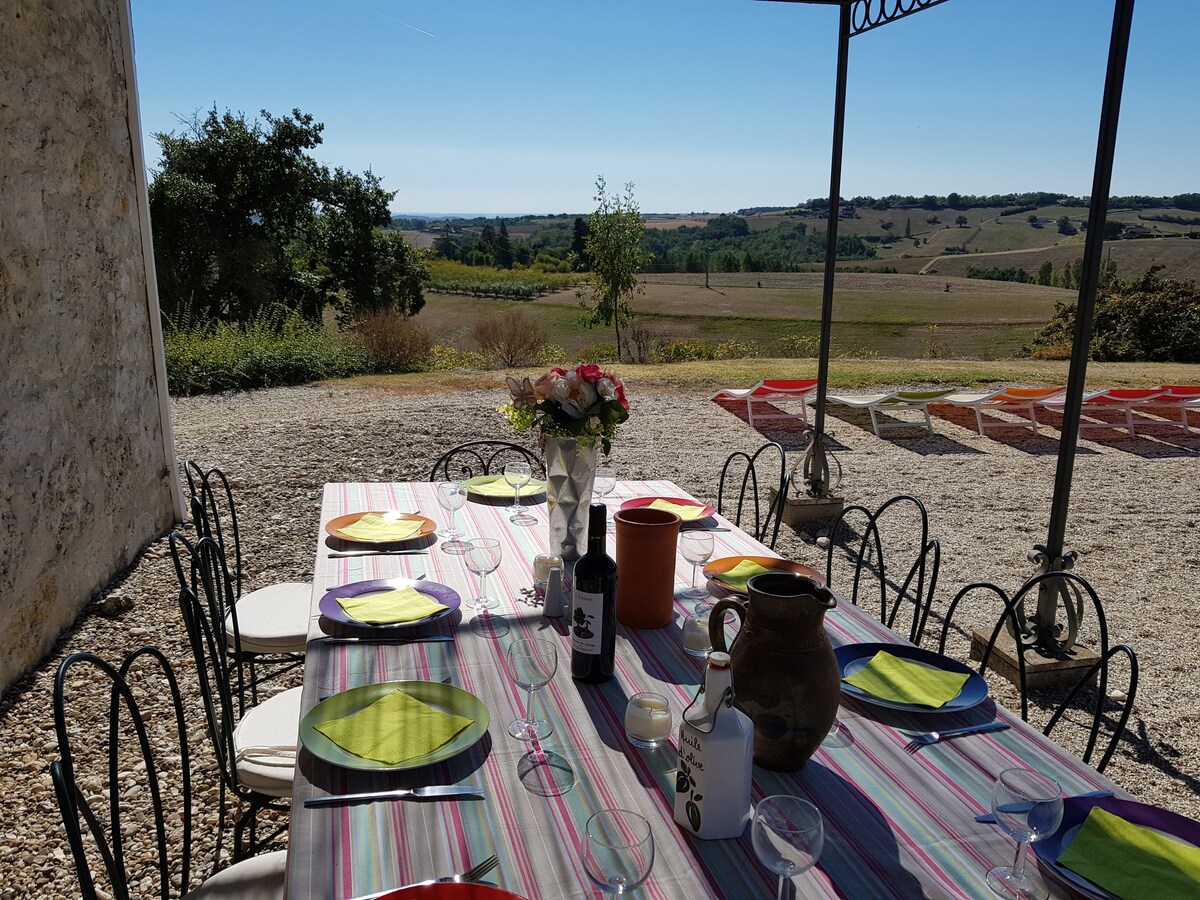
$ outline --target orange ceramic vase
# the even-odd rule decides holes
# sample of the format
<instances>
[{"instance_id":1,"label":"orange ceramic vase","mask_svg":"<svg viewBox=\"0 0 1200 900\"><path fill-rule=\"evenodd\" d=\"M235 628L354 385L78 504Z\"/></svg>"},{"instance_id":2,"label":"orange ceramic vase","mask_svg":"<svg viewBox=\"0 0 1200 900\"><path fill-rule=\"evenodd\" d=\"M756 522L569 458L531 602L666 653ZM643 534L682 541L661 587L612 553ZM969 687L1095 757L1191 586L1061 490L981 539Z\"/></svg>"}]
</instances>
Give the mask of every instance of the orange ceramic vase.
<instances>
[{"instance_id":1,"label":"orange ceramic vase","mask_svg":"<svg viewBox=\"0 0 1200 900\"><path fill-rule=\"evenodd\" d=\"M616 603L618 622L636 628L661 628L673 621L674 587L677 542L681 521L679 515L666 511L643 507L616 512L614 516L616 531L616 560L618 572Z\"/></svg>"}]
</instances>

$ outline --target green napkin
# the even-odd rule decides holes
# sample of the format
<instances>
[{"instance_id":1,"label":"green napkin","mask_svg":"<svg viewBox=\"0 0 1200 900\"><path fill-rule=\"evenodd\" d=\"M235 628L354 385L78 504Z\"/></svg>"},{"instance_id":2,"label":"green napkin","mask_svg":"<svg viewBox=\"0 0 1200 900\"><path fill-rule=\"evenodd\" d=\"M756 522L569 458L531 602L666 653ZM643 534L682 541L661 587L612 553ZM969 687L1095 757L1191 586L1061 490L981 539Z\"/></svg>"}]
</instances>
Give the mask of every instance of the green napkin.
<instances>
[{"instance_id":1,"label":"green napkin","mask_svg":"<svg viewBox=\"0 0 1200 900\"><path fill-rule=\"evenodd\" d=\"M376 513L367 513L351 525L338 529L339 534L358 540L377 542L385 542L405 540L416 536L424 523L419 519L401 519Z\"/></svg>"},{"instance_id":2,"label":"green napkin","mask_svg":"<svg viewBox=\"0 0 1200 900\"><path fill-rule=\"evenodd\" d=\"M843 680L880 699L938 708L956 697L970 676L966 673L948 672L923 666L898 657L881 650L859 671Z\"/></svg>"},{"instance_id":3,"label":"green napkin","mask_svg":"<svg viewBox=\"0 0 1200 900\"><path fill-rule=\"evenodd\" d=\"M401 690L395 690L359 711L341 718L316 724L315 728L345 750L359 757L393 765L426 756L444 745L473 723L472 719L442 712L418 700Z\"/></svg>"},{"instance_id":4,"label":"green napkin","mask_svg":"<svg viewBox=\"0 0 1200 900\"><path fill-rule=\"evenodd\" d=\"M395 624L415 621L426 618L448 608L410 586L399 589L370 593L354 597L337 597L337 602L348 615L357 621L372 624Z\"/></svg>"},{"instance_id":5,"label":"green napkin","mask_svg":"<svg viewBox=\"0 0 1200 900\"><path fill-rule=\"evenodd\" d=\"M773 571L750 560L743 560L726 572L712 576L714 580L729 587L742 591L746 590L748 581L751 577Z\"/></svg>"},{"instance_id":6,"label":"green napkin","mask_svg":"<svg viewBox=\"0 0 1200 900\"><path fill-rule=\"evenodd\" d=\"M515 493L514 488L506 482L503 476L497 476L491 480L475 482L469 485L469 491L478 495L489 497L512 498ZM532 479L521 488L521 496L531 496L545 490L545 485L542 480Z\"/></svg>"},{"instance_id":7,"label":"green napkin","mask_svg":"<svg viewBox=\"0 0 1200 900\"><path fill-rule=\"evenodd\" d=\"M659 498L648 504L648 508L667 511L675 514L685 521L695 520L701 518L705 507L695 505L675 503L665 499Z\"/></svg>"},{"instance_id":8,"label":"green napkin","mask_svg":"<svg viewBox=\"0 0 1200 900\"><path fill-rule=\"evenodd\" d=\"M1172 898L1194 898L1200 895L1200 849L1171 839L1149 828L1137 825L1098 807L1093 807L1071 843L1058 857L1057 862L1121 898L1153 898L1157 900Z\"/></svg>"}]
</instances>

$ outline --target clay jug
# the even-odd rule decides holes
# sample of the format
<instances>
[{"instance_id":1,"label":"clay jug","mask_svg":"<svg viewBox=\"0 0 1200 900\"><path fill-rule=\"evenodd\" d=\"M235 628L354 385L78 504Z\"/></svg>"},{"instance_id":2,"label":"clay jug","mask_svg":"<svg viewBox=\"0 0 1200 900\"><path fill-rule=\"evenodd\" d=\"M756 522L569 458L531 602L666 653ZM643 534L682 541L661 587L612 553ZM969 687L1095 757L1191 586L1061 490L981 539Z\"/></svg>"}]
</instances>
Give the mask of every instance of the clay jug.
<instances>
[{"instance_id":1,"label":"clay jug","mask_svg":"<svg viewBox=\"0 0 1200 900\"><path fill-rule=\"evenodd\" d=\"M616 538L616 562L619 575L616 594L616 614L619 622L632 628L649 629L665 627L673 621L676 548L681 521L679 516L669 511L642 507L619 511L614 515Z\"/></svg>"},{"instance_id":2,"label":"clay jug","mask_svg":"<svg viewBox=\"0 0 1200 900\"><path fill-rule=\"evenodd\" d=\"M726 611L734 611L742 624L731 649L735 703L754 723L754 764L776 771L793 771L801 768L825 738L837 715L840 693L840 677L837 662L824 628L824 614L837 605L834 594L810 578L798 574L778 572L753 576L747 584L748 602L726 599L717 602L709 619L710 638L714 651L726 651L724 624Z\"/></svg>"}]
</instances>

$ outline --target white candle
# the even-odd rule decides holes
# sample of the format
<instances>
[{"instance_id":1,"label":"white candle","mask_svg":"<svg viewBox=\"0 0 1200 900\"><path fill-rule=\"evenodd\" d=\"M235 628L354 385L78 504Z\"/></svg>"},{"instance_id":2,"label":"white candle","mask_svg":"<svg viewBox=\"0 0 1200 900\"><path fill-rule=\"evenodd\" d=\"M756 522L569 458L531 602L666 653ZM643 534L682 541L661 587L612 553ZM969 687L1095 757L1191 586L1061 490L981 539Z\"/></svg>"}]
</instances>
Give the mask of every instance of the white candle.
<instances>
[{"instance_id":1,"label":"white candle","mask_svg":"<svg viewBox=\"0 0 1200 900\"><path fill-rule=\"evenodd\" d=\"M639 693L630 699L626 709L625 726L627 735L632 742L640 746L657 746L669 738L672 732L672 718L669 704L666 698L654 693Z\"/></svg>"},{"instance_id":2,"label":"white candle","mask_svg":"<svg viewBox=\"0 0 1200 900\"><path fill-rule=\"evenodd\" d=\"M683 626L683 644L685 649L695 655L702 655L712 648L709 635L709 620L707 616L688 616Z\"/></svg>"}]
</instances>

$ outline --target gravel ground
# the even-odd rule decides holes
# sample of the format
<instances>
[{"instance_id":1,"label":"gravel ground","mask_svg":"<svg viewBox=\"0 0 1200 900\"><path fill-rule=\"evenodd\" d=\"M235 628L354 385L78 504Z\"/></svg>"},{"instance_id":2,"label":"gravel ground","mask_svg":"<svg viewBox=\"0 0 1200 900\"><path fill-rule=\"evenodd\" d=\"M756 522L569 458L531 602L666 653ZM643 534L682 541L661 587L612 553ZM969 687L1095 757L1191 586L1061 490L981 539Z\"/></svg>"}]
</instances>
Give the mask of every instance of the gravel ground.
<instances>
[{"instance_id":1,"label":"gravel ground","mask_svg":"<svg viewBox=\"0 0 1200 900\"><path fill-rule=\"evenodd\" d=\"M1081 554L1076 570L1091 582L1104 602L1112 641L1132 644L1141 660L1141 683L1127 732L1106 774L1136 796L1200 819L1200 691L1194 673L1200 635L1193 619L1199 563L1200 479L1195 478L1200 435L1163 428L1149 439L1091 432L1078 454L1067 543ZM409 393L340 386L310 386L173 401L178 456L223 468L232 478L247 539L245 564L251 586L309 578L323 482L423 480L440 450L475 437L510 435L495 409L504 399L503 392ZM873 508L892 495L911 492L925 501L944 555L935 611L967 581L990 580L1012 590L1032 573L1025 551L1044 540L1056 463L1056 436L1035 438L1028 431L1006 430L979 437L970 417L937 418L933 437L917 431L888 431L886 441L874 437L865 416L842 417L829 420L845 475L842 496ZM148 546L134 567L106 588L47 659L0 700L0 795L6 798L0 818L0 897L77 897L78 890L46 769L56 752L51 707L53 672L64 655L87 649L113 661L143 643L158 645L180 667L185 693L195 694L194 676L175 598L174 577L165 538ZM758 446L765 433L795 450L800 433L789 425L756 433L735 413L695 393L633 383L634 412L615 445L612 460L622 478L669 478L699 498L713 501L720 464L731 450ZM820 552L785 525L777 550L786 557L818 564ZM210 751L198 724L194 737L205 784L215 783ZM200 793L201 832L211 833L217 796L212 789ZM1011 701L1011 689L992 680L1001 702ZM1094 621L1085 621L1084 638L1094 638ZM977 624L991 622L995 612L980 612ZM1045 712L1036 708L1030 718L1045 722Z\"/></svg>"}]
</instances>

